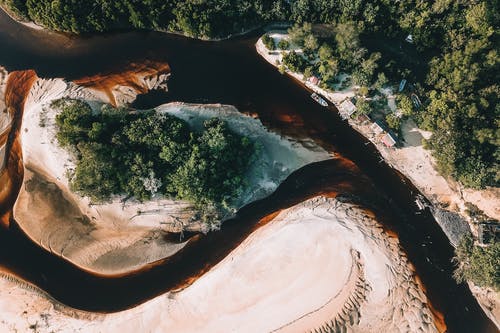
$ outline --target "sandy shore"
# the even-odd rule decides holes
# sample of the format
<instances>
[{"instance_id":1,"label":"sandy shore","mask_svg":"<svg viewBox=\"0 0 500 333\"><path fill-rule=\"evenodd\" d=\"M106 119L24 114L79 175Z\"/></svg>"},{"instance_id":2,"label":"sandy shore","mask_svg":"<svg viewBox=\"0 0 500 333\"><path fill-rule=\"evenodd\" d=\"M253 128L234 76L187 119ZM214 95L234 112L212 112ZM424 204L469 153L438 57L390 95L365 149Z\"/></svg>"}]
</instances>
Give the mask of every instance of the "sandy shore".
<instances>
[{"instance_id":1,"label":"sandy shore","mask_svg":"<svg viewBox=\"0 0 500 333\"><path fill-rule=\"evenodd\" d=\"M429 151L424 149L422 145L422 139L430 137L431 133L418 129L413 121L406 121L402 128L404 141L402 147L398 149L387 148L382 143L375 139L375 135L369 126L364 126L350 119L349 124L375 144L381 154L388 163L408 177L421 192L431 201L445 206L449 206L451 210L458 211L465 216L465 203L470 202L477 206L489 216L500 221L500 189L492 188L485 190L476 190L464 189L457 183L443 177L436 171L434 160ZM356 86L337 91L325 90L305 80L302 74L287 71L286 73L302 83L308 88L322 95L334 104L338 105L347 98L355 96ZM259 38L256 44L257 53L277 68L277 62L281 62L282 58L280 51L269 51ZM283 38L287 38L286 34L270 32L270 36L277 41ZM389 98L389 104L395 100Z\"/></svg>"},{"instance_id":2,"label":"sandy shore","mask_svg":"<svg viewBox=\"0 0 500 333\"><path fill-rule=\"evenodd\" d=\"M140 91L159 88L165 89L168 76L163 73L155 78L150 71L140 70L141 76L132 80L116 75L112 79L90 78L83 80L89 87L84 87L58 79L45 80L40 78L32 88L27 99L23 119L22 142L25 172L24 184L14 207L14 216L19 225L35 242L83 268L105 274L121 273L139 268L144 265L172 255L185 245L164 240L166 232L179 232L183 230L197 230L208 231L206 226L193 219L195 213L189 203L160 197L143 203L130 199L125 201L119 196L104 204L94 204L87 198L70 192L66 173L75 167L74 157L59 146L55 138L56 131L55 118L58 111L50 108L50 102L55 99L65 97L84 99L97 110L103 102L123 103L131 101ZM282 180L295 170L309 163L330 158L326 152L310 142L295 142L270 132L257 120L239 113L234 107L219 105L187 105L174 103L158 107L158 111L172 114L188 121L195 127L201 127L202 120L217 116L226 120L232 129L253 139L261 146L260 154L251 167L247 177L249 185L235 202L235 207L239 208L250 202L264 197L273 192ZM120 84L133 84L134 89L128 89ZM97 88L88 82L98 82Z\"/></svg>"},{"instance_id":3,"label":"sandy shore","mask_svg":"<svg viewBox=\"0 0 500 333\"><path fill-rule=\"evenodd\" d=\"M29 28L36 30L45 30L49 31L49 30L37 24L32 21L26 21L19 19L14 15L4 6L0 5L0 10L3 10L10 18L18 23L23 25Z\"/></svg>"},{"instance_id":4,"label":"sandy shore","mask_svg":"<svg viewBox=\"0 0 500 333\"><path fill-rule=\"evenodd\" d=\"M430 137L432 133L420 130L412 120L406 120L402 126L403 141L400 148L388 148L381 142L368 124L361 124L349 118L349 124L357 131L363 135L375 145L382 157L387 163L407 177L426 197L432 203L437 207L444 207L448 210L459 213L468 223L472 232L477 235L477 225L473 223L466 211L466 202L474 204L487 215L493 219L500 220L500 188L490 188L483 190L465 189L454 180L445 178L436 170L435 161L429 150L424 149L421 139ZM331 103L338 105L346 99L354 96L357 87L350 87L343 90L333 91L323 89L305 80L302 74L287 71L286 73L313 91L327 98ZM500 322L500 300L494 291L480 288L471 288L486 313L496 322ZM280 51L268 51L260 38L256 44L256 51L271 64L277 68L282 58ZM270 31L270 36L274 39L276 44L280 39L287 38L286 34ZM451 242L456 245L456 241L452 237L452 231L444 229ZM388 97L389 107L395 108L394 97Z\"/></svg>"},{"instance_id":5,"label":"sandy shore","mask_svg":"<svg viewBox=\"0 0 500 333\"><path fill-rule=\"evenodd\" d=\"M224 259L189 287L179 292L162 295L133 309L109 315L94 315L62 308L46 296L7 279L0 279L0 327L6 331L26 331L30 325L36 325L39 332L55 332L74 331L97 332L119 331L128 332L218 332L227 331L250 332L294 332L325 328L347 329L353 332L435 332L433 318L426 304L427 300L415 281L413 273L395 238L389 237L369 214L352 205L321 197L317 197L283 211L269 223L253 233Z\"/></svg>"},{"instance_id":6,"label":"sandy shore","mask_svg":"<svg viewBox=\"0 0 500 333\"><path fill-rule=\"evenodd\" d=\"M10 125L12 118L8 111L6 107L4 98L5 94L5 90L8 73L4 68L0 66L0 175L4 167L5 159L5 146L7 139Z\"/></svg>"}]
</instances>

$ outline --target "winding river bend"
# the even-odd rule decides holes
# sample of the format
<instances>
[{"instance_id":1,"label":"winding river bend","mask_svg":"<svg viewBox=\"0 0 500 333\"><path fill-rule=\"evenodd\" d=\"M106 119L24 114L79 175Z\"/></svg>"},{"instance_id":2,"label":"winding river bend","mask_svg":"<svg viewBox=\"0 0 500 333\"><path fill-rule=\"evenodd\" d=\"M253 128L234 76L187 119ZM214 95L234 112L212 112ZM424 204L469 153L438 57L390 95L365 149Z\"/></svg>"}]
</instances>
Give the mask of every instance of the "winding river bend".
<instances>
[{"instance_id":1,"label":"winding river bend","mask_svg":"<svg viewBox=\"0 0 500 333\"><path fill-rule=\"evenodd\" d=\"M258 56L254 48L257 34L220 42L207 42L154 32L129 32L96 36L72 37L41 31L33 31L13 21L0 10L0 63L10 71L34 69L40 77L62 77L72 80L94 74L118 71L128 64L155 61L169 64L172 70L168 93L150 93L139 98L134 106L142 108L151 107L171 101L199 103L221 103L235 105L240 111L257 114L265 125L281 133L295 137L310 137L326 149L343 157L309 165L292 174L272 196L242 208L235 218L225 223L221 231L203 237L195 236L190 245L174 256L135 273L122 276L105 277L85 272L43 250L28 240L12 220L9 230L0 231L0 266L37 285L65 304L81 309L104 312L116 311L136 305L164 292L182 287L205 272L224 257L250 233L266 221L265 217L304 200L320 194L342 198L358 204L374 212L385 228L395 233L425 288L427 296L435 309L442 314L449 332L495 332L496 328L483 312L465 284L457 285L452 278L453 266L451 262L453 251L446 237L428 211L418 216L413 201L417 190L401 175L380 161L380 156L374 147L342 121L333 110L326 111L309 98L309 93L296 82L282 75Z\"/></svg>"}]
</instances>

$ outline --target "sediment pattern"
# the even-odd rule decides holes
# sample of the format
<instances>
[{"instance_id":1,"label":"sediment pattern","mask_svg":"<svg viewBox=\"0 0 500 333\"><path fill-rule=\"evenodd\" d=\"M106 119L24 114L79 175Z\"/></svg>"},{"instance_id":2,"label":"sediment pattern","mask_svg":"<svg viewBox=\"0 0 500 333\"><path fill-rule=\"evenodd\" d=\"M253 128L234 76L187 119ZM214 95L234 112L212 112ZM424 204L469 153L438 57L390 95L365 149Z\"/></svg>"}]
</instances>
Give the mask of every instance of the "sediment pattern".
<instances>
[{"instance_id":1,"label":"sediment pattern","mask_svg":"<svg viewBox=\"0 0 500 333\"><path fill-rule=\"evenodd\" d=\"M0 300L14 298L30 306L44 309L51 331L63 333L63 327L90 332L112 331L131 332L157 331L162 332L219 332L223 331L258 332L437 332L424 294L415 280L413 272L396 239L388 236L376 221L373 215L357 206L329 198L317 197L282 211L248 237L224 259L189 286L175 293L170 292L129 310L101 316L92 321L84 318L75 318L47 305L49 301L39 293L35 295L29 290L16 290L0 280ZM2 325L22 330L27 323L4 314ZM39 332L49 332L48 328Z\"/></svg>"}]
</instances>

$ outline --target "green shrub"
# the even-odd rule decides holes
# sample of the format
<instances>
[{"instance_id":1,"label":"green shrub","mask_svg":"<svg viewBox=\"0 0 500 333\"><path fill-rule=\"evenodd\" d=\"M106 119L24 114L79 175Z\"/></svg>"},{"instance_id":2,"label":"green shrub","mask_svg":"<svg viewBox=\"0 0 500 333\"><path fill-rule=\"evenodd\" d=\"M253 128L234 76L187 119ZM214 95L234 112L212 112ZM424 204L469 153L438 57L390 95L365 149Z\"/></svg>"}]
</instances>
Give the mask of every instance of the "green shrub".
<instances>
[{"instance_id":1,"label":"green shrub","mask_svg":"<svg viewBox=\"0 0 500 333\"><path fill-rule=\"evenodd\" d=\"M291 71L301 73L306 69L307 63L305 59L294 51L291 51L283 56L283 64L288 67Z\"/></svg>"},{"instance_id":2,"label":"green shrub","mask_svg":"<svg viewBox=\"0 0 500 333\"><path fill-rule=\"evenodd\" d=\"M290 45L289 41L285 39L281 39L278 43L278 49L283 50L289 50L287 49L291 46Z\"/></svg>"},{"instance_id":3,"label":"green shrub","mask_svg":"<svg viewBox=\"0 0 500 333\"><path fill-rule=\"evenodd\" d=\"M500 243L497 242L487 247L474 246L473 239L467 236L462 239L455 251L456 255L455 260L457 264L457 268L454 275L458 282L469 280L480 286L486 287L490 287L498 291L500 290Z\"/></svg>"},{"instance_id":4,"label":"green shrub","mask_svg":"<svg viewBox=\"0 0 500 333\"><path fill-rule=\"evenodd\" d=\"M275 44L274 39L267 34L264 34L262 37L262 41L264 45L265 45L267 49L271 50L275 50Z\"/></svg>"}]
</instances>

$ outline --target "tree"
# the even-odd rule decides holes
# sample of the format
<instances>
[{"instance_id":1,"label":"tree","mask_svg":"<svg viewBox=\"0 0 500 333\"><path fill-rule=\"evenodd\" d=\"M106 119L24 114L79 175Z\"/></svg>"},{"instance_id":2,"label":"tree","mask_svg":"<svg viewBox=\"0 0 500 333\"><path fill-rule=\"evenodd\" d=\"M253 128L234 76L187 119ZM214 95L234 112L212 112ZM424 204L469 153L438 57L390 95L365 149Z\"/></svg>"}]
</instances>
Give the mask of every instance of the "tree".
<instances>
[{"instance_id":1,"label":"tree","mask_svg":"<svg viewBox=\"0 0 500 333\"><path fill-rule=\"evenodd\" d=\"M467 10L465 17L467 26L471 28L474 32L484 37L490 37L494 32L494 28L489 24L489 20L490 12L487 8L486 2L481 2L473 5Z\"/></svg>"},{"instance_id":2,"label":"tree","mask_svg":"<svg viewBox=\"0 0 500 333\"><path fill-rule=\"evenodd\" d=\"M387 85L388 81L388 80L384 73L383 72L379 72L381 73L378 73L377 79L375 83L374 84L374 88L378 89L382 89L383 87Z\"/></svg>"},{"instance_id":3,"label":"tree","mask_svg":"<svg viewBox=\"0 0 500 333\"><path fill-rule=\"evenodd\" d=\"M385 120L386 120L388 127L395 131L399 131L402 121L401 117L400 117L393 113L391 113L387 115Z\"/></svg>"},{"instance_id":4,"label":"tree","mask_svg":"<svg viewBox=\"0 0 500 333\"><path fill-rule=\"evenodd\" d=\"M320 61L318 71L321 76L323 81L327 82L333 79L338 73L338 62L333 56L333 51L331 47L327 44L323 43L319 49L318 54Z\"/></svg>"},{"instance_id":5,"label":"tree","mask_svg":"<svg viewBox=\"0 0 500 333\"><path fill-rule=\"evenodd\" d=\"M371 111L370 103L365 99L363 98L358 98L356 102L356 110L357 114L362 115L368 115Z\"/></svg>"},{"instance_id":6,"label":"tree","mask_svg":"<svg viewBox=\"0 0 500 333\"><path fill-rule=\"evenodd\" d=\"M275 48L275 44L274 39L269 36L268 34L264 34L262 37L262 41L266 48L270 50L274 50Z\"/></svg>"},{"instance_id":7,"label":"tree","mask_svg":"<svg viewBox=\"0 0 500 333\"><path fill-rule=\"evenodd\" d=\"M70 185L73 190L98 202L109 200L112 195L121 195L132 196L141 201L147 200L157 193L191 201L198 209L216 214L229 210L232 200L245 184L245 173L253 157L255 146L248 138L232 132L224 121L216 118L205 121L203 131L199 133L191 130L186 122L170 115L153 111L131 113L127 110L119 110L105 106L100 113L94 113L85 102L74 100L60 100L53 103L53 107L58 107L62 110L56 118L58 130L57 137L60 143L74 151L77 162L75 170L70 180Z\"/></svg>"},{"instance_id":8,"label":"tree","mask_svg":"<svg viewBox=\"0 0 500 333\"><path fill-rule=\"evenodd\" d=\"M304 74L303 75L306 80L314 75L314 70L312 66L307 66L304 71Z\"/></svg>"},{"instance_id":9,"label":"tree","mask_svg":"<svg viewBox=\"0 0 500 333\"><path fill-rule=\"evenodd\" d=\"M172 175L168 186L179 198L189 200L202 205L209 204L228 205L230 200L239 190L243 184L241 172L250 161L253 153L253 145L247 138L236 136L230 132L225 122L215 118L205 122L205 132L193 142L191 154L187 160Z\"/></svg>"},{"instance_id":10,"label":"tree","mask_svg":"<svg viewBox=\"0 0 500 333\"><path fill-rule=\"evenodd\" d=\"M413 103L409 97L401 94L397 96L397 104L403 115L407 116L411 116L413 113L414 107Z\"/></svg>"},{"instance_id":11,"label":"tree","mask_svg":"<svg viewBox=\"0 0 500 333\"><path fill-rule=\"evenodd\" d=\"M369 92L369 88L365 86L361 86L358 91L359 94L364 97L367 97Z\"/></svg>"},{"instance_id":12,"label":"tree","mask_svg":"<svg viewBox=\"0 0 500 333\"><path fill-rule=\"evenodd\" d=\"M291 42L296 45L303 48L306 40L306 37L311 36L312 36L312 25L309 23L305 23L301 25L297 23L292 26L292 27L288 29L288 34Z\"/></svg>"},{"instance_id":13,"label":"tree","mask_svg":"<svg viewBox=\"0 0 500 333\"><path fill-rule=\"evenodd\" d=\"M488 247L483 248L475 245L471 237L466 235L460 242L455 251L456 256L455 261L458 265L458 266L454 274L455 278L458 282L469 280L480 286L486 287L490 287L498 291L500 290L500 243L496 242Z\"/></svg>"},{"instance_id":14,"label":"tree","mask_svg":"<svg viewBox=\"0 0 500 333\"><path fill-rule=\"evenodd\" d=\"M362 61L361 66L354 71L353 76L353 80L355 84L366 86L370 86L372 83L375 70L378 66L377 62L381 57L380 53L372 53L369 58Z\"/></svg>"},{"instance_id":15,"label":"tree","mask_svg":"<svg viewBox=\"0 0 500 333\"><path fill-rule=\"evenodd\" d=\"M306 62L305 59L294 51L292 51L284 55L283 60L283 64L287 66L291 71L296 72L303 72L306 66Z\"/></svg>"},{"instance_id":16,"label":"tree","mask_svg":"<svg viewBox=\"0 0 500 333\"><path fill-rule=\"evenodd\" d=\"M324 61L325 62L329 61L333 59L333 51L330 45L323 43L319 49L318 52L318 54L320 61Z\"/></svg>"},{"instance_id":17,"label":"tree","mask_svg":"<svg viewBox=\"0 0 500 333\"><path fill-rule=\"evenodd\" d=\"M316 37L312 34L308 34L304 39L304 51L309 52L313 52L317 50L319 46L318 45L318 41Z\"/></svg>"},{"instance_id":18,"label":"tree","mask_svg":"<svg viewBox=\"0 0 500 333\"><path fill-rule=\"evenodd\" d=\"M283 39L280 40L278 44L278 48L281 50L287 50L289 48L289 44L288 40L287 40L283 38Z\"/></svg>"},{"instance_id":19,"label":"tree","mask_svg":"<svg viewBox=\"0 0 500 333\"><path fill-rule=\"evenodd\" d=\"M350 21L352 22L340 23L335 27L335 40L337 47L337 51L340 58L347 67L351 67L356 65L360 63L362 59L366 52L366 50L360 46L359 31L354 22Z\"/></svg>"}]
</instances>

